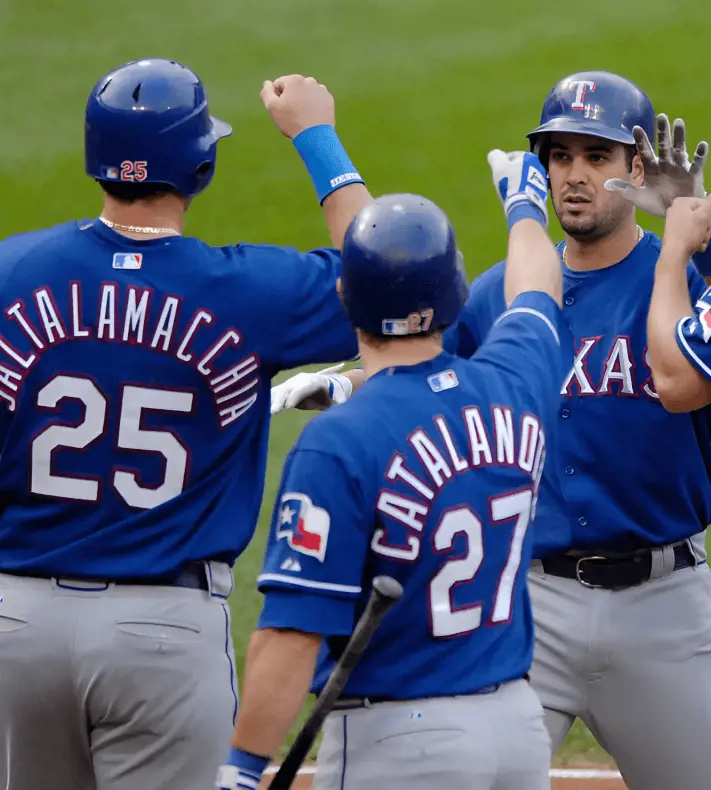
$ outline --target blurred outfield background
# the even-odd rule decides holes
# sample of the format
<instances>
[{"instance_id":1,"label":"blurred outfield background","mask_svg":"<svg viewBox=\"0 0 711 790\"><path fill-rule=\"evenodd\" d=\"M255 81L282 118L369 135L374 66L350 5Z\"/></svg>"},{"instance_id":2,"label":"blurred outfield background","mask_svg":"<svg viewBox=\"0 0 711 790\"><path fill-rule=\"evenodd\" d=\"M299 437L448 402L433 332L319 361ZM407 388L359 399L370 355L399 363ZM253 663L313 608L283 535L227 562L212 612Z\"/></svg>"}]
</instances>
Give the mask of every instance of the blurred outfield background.
<instances>
[{"instance_id":1,"label":"blurred outfield background","mask_svg":"<svg viewBox=\"0 0 711 790\"><path fill-rule=\"evenodd\" d=\"M0 0L0 173L1 181L0 236L98 213L100 192L83 174L82 119L85 98L98 77L127 60L158 55L188 63L206 82L213 113L233 124L234 135L220 145L216 180L188 214L187 232L213 243L245 241L288 244L306 248L329 242L307 173L289 142L276 131L258 99L262 80L293 72L316 76L336 97L338 132L373 194L394 191L420 192L440 204L452 217L471 277L503 256L506 243L505 223L490 180L485 154L492 147L511 149L526 147L525 134L537 124L541 103L554 81L579 69L604 69L619 72L639 83L652 97L658 111L686 118L691 151L699 139L711 137L710 97L707 82L711 17L706 0L592 1L584 3L465 0L113 0ZM269 475L259 532L236 568L237 587L231 601L239 665L261 601L253 587L283 457L309 414L283 414L273 422ZM569 737L562 759L603 757L581 726ZM644 226L660 231L660 224L640 215ZM561 235L553 219L553 236Z\"/></svg>"}]
</instances>

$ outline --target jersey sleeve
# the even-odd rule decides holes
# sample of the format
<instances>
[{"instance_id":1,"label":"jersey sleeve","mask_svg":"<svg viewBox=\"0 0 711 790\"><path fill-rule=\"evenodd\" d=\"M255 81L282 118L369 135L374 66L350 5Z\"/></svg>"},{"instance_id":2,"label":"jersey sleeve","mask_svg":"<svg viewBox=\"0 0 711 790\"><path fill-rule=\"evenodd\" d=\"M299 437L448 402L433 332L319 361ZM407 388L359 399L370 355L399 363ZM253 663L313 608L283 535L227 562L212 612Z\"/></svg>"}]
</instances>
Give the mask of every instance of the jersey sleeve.
<instances>
[{"instance_id":1,"label":"jersey sleeve","mask_svg":"<svg viewBox=\"0 0 711 790\"><path fill-rule=\"evenodd\" d=\"M687 267L687 280L692 303L696 303L697 300L701 299L703 295L707 290L707 286L703 277L699 272L694 263L690 262Z\"/></svg>"},{"instance_id":2,"label":"jersey sleeve","mask_svg":"<svg viewBox=\"0 0 711 790\"><path fill-rule=\"evenodd\" d=\"M564 321L562 311L550 296L542 292L526 292L519 295L513 302L495 321L486 339L473 361L489 370L499 378L525 392L532 405L546 411L552 402L557 404L561 385L566 373L573 361L573 343ZM569 365L566 354L569 350L570 356Z\"/></svg>"},{"instance_id":3,"label":"jersey sleeve","mask_svg":"<svg viewBox=\"0 0 711 790\"><path fill-rule=\"evenodd\" d=\"M269 270L269 301L265 308L269 315L270 361L275 370L285 370L312 363L334 362L353 359L358 353L356 337L337 292L337 282L341 272L341 257L338 250L325 248L302 253L293 248L270 247L273 264Z\"/></svg>"},{"instance_id":4,"label":"jersey sleeve","mask_svg":"<svg viewBox=\"0 0 711 790\"><path fill-rule=\"evenodd\" d=\"M263 568L258 578L258 589L266 596L259 624L261 628L289 628L332 636L351 634L354 623L354 615L362 590L361 586L371 529L360 481L350 473L338 455L297 444L287 460L273 514Z\"/></svg>"},{"instance_id":5,"label":"jersey sleeve","mask_svg":"<svg viewBox=\"0 0 711 790\"><path fill-rule=\"evenodd\" d=\"M504 264L500 263L476 278L471 284L468 298L459 315L457 322L446 330L443 337L444 350L459 357L470 358L483 343L496 317L505 310L504 283Z\"/></svg>"},{"instance_id":6,"label":"jersey sleeve","mask_svg":"<svg viewBox=\"0 0 711 790\"><path fill-rule=\"evenodd\" d=\"M676 339L679 348L691 365L695 368L707 379L711 381L711 287L695 302L695 314L681 319L676 325Z\"/></svg>"}]
</instances>

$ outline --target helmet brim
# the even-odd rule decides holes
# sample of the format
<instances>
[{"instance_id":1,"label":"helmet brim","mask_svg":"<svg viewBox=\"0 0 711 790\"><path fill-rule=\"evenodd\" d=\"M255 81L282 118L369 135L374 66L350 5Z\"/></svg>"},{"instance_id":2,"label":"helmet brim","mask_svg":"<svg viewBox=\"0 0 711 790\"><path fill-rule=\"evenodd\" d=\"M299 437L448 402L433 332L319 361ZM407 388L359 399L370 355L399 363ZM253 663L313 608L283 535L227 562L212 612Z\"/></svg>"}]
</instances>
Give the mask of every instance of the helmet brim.
<instances>
[{"instance_id":1,"label":"helmet brim","mask_svg":"<svg viewBox=\"0 0 711 790\"><path fill-rule=\"evenodd\" d=\"M591 136L624 144L634 145L635 141L631 132L623 127L616 129L611 127L603 126L599 123L582 119L578 121L569 117L560 117L552 119L546 123L541 125L527 134L527 138L533 143L540 134L559 132Z\"/></svg>"},{"instance_id":2,"label":"helmet brim","mask_svg":"<svg viewBox=\"0 0 711 790\"><path fill-rule=\"evenodd\" d=\"M212 116L210 116L212 124L212 131L213 139L217 140L231 135L233 130L231 126L226 122Z\"/></svg>"}]
</instances>

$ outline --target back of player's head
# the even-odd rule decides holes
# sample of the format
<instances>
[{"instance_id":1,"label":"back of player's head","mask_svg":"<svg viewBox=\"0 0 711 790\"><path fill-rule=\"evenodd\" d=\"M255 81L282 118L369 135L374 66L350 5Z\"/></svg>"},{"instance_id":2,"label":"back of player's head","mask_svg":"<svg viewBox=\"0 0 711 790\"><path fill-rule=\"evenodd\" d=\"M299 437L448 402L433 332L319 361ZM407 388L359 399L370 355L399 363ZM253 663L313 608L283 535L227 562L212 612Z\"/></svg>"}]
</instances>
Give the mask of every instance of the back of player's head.
<instances>
[{"instance_id":1,"label":"back of player's head","mask_svg":"<svg viewBox=\"0 0 711 790\"><path fill-rule=\"evenodd\" d=\"M546 98L541 113L540 124L527 135L532 151L536 151L543 162L547 163L550 134L555 132L588 135L632 146L636 144L631 130L636 125L644 129L651 143L655 145L656 129L654 108L647 94L631 81L619 75L604 71L586 71L569 75L555 84Z\"/></svg>"},{"instance_id":2,"label":"back of player's head","mask_svg":"<svg viewBox=\"0 0 711 790\"><path fill-rule=\"evenodd\" d=\"M454 231L447 217L439 207L425 198L411 194L395 194L380 196L364 207L352 221L345 236L343 250L342 298L353 326L375 336L396 337L416 335L441 329L454 323L467 297L467 282L461 254L457 249Z\"/></svg>"},{"instance_id":3,"label":"back of player's head","mask_svg":"<svg viewBox=\"0 0 711 790\"><path fill-rule=\"evenodd\" d=\"M217 141L233 131L228 124L210 116L205 88L196 74L184 65L164 59L146 59L125 64L100 79L90 94L86 107L85 126L85 169L87 174L121 194L121 187L142 186L144 191L152 191L148 185L156 185L155 191L170 189L186 197L192 197L203 191L212 180L215 166Z\"/></svg>"}]
</instances>

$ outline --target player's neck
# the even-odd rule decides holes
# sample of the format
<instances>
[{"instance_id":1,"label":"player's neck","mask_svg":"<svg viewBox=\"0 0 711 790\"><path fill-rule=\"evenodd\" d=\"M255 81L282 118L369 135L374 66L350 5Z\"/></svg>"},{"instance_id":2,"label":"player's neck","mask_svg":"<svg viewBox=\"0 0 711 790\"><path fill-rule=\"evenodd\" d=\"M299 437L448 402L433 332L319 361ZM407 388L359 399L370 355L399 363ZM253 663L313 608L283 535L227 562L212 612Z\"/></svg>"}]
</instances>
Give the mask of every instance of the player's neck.
<instances>
[{"instance_id":1,"label":"player's neck","mask_svg":"<svg viewBox=\"0 0 711 790\"><path fill-rule=\"evenodd\" d=\"M576 271L586 271L603 269L615 265L628 256L640 240L642 232L636 223L633 215L630 222L625 223L612 233L604 237L588 243L583 239L578 240L566 234L566 240L563 252L565 265L570 269Z\"/></svg>"},{"instance_id":2,"label":"player's neck","mask_svg":"<svg viewBox=\"0 0 711 790\"><path fill-rule=\"evenodd\" d=\"M360 356L366 377L369 378L382 370L390 367L415 365L433 359L443 352L441 336L436 336L403 338L372 344L365 338L359 337Z\"/></svg>"},{"instance_id":3,"label":"player's neck","mask_svg":"<svg viewBox=\"0 0 711 790\"><path fill-rule=\"evenodd\" d=\"M107 225L122 235L135 239L148 239L182 234L185 206L182 198L174 195L167 195L149 200L140 200L129 204L118 201L106 194L100 217L105 220Z\"/></svg>"}]
</instances>

